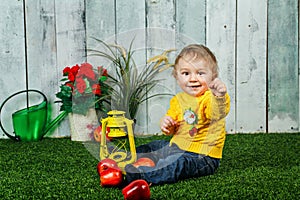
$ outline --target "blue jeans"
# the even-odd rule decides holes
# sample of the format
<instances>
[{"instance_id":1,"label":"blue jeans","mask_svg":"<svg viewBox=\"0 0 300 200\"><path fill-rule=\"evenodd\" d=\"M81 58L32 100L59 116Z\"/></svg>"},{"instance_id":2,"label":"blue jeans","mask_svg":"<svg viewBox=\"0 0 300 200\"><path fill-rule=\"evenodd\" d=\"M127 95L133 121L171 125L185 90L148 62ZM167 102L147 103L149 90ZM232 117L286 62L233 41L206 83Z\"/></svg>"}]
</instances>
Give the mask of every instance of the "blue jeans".
<instances>
[{"instance_id":1,"label":"blue jeans","mask_svg":"<svg viewBox=\"0 0 300 200\"><path fill-rule=\"evenodd\" d=\"M155 167L149 167L141 166L137 168L131 165L127 165L125 168L126 174L126 178L128 183L134 180L139 179L143 179L150 183L155 184L174 183L180 180L195 177L205 176L213 174L215 172L219 165L220 160L215 158L191 152L181 150L178 146L174 144L170 145L168 141L161 140L157 140L141 146L136 148L137 152L138 158L143 157L147 157L151 159L156 163Z\"/></svg>"}]
</instances>

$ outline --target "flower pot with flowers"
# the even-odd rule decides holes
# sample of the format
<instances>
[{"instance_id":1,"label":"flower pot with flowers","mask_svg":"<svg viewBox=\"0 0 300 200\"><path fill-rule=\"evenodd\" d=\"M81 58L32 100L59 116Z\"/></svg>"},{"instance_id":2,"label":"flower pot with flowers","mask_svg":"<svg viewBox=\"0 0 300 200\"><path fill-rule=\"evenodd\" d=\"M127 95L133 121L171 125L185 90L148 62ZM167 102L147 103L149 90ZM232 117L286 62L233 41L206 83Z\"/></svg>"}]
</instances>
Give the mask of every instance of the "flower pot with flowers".
<instances>
[{"instance_id":1,"label":"flower pot with flowers","mask_svg":"<svg viewBox=\"0 0 300 200\"><path fill-rule=\"evenodd\" d=\"M71 139L75 141L88 141L93 139L93 132L97 127L99 122L97 114L100 115L107 113L110 109L110 86L106 84L106 82L108 75L107 70L102 67L98 67L96 71L91 64L87 63L82 63L82 64L64 68L63 73L64 78L61 80L63 83L60 87L60 91L55 96L61 100L55 102L60 102L61 104L60 110L65 111L69 113L69 117L71 132Z\"/></svg>"}]
</instances>

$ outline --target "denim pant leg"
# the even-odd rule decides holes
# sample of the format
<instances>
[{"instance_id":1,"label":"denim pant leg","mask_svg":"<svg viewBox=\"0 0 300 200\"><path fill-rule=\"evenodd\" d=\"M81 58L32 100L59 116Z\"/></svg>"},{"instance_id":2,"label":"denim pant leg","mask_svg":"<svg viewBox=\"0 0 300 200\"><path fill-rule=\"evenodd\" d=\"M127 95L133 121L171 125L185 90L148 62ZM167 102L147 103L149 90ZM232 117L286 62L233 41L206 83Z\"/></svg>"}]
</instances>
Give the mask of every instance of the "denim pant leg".
<instances>
[{"instance_id":1,"label":"denim pant leg","mask_svg":"<svg viewBox=\"0 0 300 200\"><path fill-rule=\"evenodd\" d=\"M156 151L163 148L164 147L169 145L169 141L163 140L155 140L146 144L142 145L141 145L137 147L136 148L136 152L139 153L146 153Z\"/></svg>"},{"instance_id":2,"label":"denim pant leg","mask_svg":"<svg viewBox=\"0 0 300 200\"><path fill-rule=\"evenodd\" d=\"M219 159L215 159L211 157L189 152L185 152L177 148L171 148L170 154L164 159L160 159L156 164L155 168L145 167L139 167L140 177L150 183L157 184L174 183L180 180L189 178L196 177L204 176L213 174L219 165Z\"/></svg>"},{"instance_id":3,"label":"denim pant leg","mask_svg":"<svg viewBox=\"0 0 300 200\"><path fill-rule=\"evenodd\" d=\"M161 140L156 140L149 143L136 147L137 158L146 157L150 158L152 160L156 163L159 159L161 159L165 158L166 155L168 155L169 149L169 141Z\"/></svg>"}]
</instances>

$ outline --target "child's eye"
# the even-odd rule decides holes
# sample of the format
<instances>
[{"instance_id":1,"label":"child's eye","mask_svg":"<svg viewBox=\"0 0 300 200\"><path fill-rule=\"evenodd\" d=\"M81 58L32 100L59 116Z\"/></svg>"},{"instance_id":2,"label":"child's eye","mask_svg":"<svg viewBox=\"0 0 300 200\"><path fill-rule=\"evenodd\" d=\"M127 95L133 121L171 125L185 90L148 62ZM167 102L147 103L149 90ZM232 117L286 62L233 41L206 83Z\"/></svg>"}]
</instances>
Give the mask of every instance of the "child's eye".
<instances>
[{"instance_id":1,"label":"child's eye","mask_svg":"<svg viewBox=\"0 0 300 200\"><path fill-rule=\"evenodd\" d=\"M185 76L189 75L189 72L182 72L182 75L186 75Z\"/></svg>"},{"instance_id":2,"label":"child's eye","mask_svg":"<svg viewBox=\"0 0 300 200\"><path fill-rule=\"evenodd\" d=\"M198 72L198 75L204 75L204 72Z\"/></svg>"}]
</instances>

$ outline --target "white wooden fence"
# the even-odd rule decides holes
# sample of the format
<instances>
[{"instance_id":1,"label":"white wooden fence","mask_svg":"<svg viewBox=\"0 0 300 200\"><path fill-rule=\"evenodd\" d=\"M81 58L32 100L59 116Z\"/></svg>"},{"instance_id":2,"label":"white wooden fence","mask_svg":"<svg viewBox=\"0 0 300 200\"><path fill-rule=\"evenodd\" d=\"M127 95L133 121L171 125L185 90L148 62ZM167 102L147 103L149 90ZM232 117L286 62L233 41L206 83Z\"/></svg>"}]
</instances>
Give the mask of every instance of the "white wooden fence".
<instances>
[{"instance_id":1,"label":"white wooden fence","mask_svg":"<svg viewBox=\"0 0 300 200\"><path fill-rule=\"evenodd\" d=\"M87 56L87 48L98 48L92 37L108 41L115 41L126 47L134 37L135 60L142 66L146 59L167 49L176 47L179 51L184 45L195 42L206 44L216 55L219 62L221 80L226 81L231 99L231 111L227 119L227 132L232 133L277 132L298 132L299 126L299 19L298 0L116 0L2 0L0 6L0 65L1 69L0 80L0 104L10 95L17 91L25 89L25 66L28 62L29 88L40 90L46 94L50 102L55 102L55 94L59 88L62 70L65 66L88 61L95 65L105 65L105 62L95 57ZM170 97L162 97L151 100L142 106L138 115L137 131L150 134L159 131L158 123L160 118L167 110ZM166 91L175 93L179 90L169 70L160 75L166 79L155 89L159 92ZM51 136L56 137L70 135L68 122L66 119ZM3 115L1 119L6 126L11 126L11 115ZM53 117L58 114L58 105L52 103ZM5 137L0 129L0 138Z\"/></svg>"}]
</instances>

